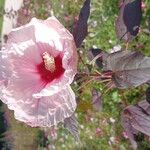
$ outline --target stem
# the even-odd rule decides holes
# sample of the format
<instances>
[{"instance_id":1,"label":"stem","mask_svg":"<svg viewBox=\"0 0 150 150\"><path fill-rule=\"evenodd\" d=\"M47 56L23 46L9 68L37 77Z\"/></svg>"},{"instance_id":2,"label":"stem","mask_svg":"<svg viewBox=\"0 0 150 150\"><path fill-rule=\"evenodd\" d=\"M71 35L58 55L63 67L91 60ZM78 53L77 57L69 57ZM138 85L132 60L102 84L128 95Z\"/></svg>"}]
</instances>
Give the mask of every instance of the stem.
<instances>
[{"instance_id":1,"label":"stem","mask_svg":"<svg viewBox=\"0 0 150 150\"><path fill-rule=\"evenodd\" d=\"M95 73L78 73L78 75L85 76L100 76L100 74L95 74L97 73L93 74Z\"/></svg>"},{"instance_id":2,"label":"stem","mask_svg":"<svg viewBox=\"0 0 150 150\"><path fill-rule=\"evenodd\" d=\"M110 79L113 77L109 75L105 75L100 77L102 78L100 79L106 79L104 78Z\"/></svg>"},{"instance_id":3,"label":"stem","mask_svg":"<svg viewBox=\"0 0 150 150\"><path fill-rule=\"evenodd\" d=\"M88 76L81 78L76 81L78 85L80 82L86 82L86 80L87 80L91 77L86 77Z\"/></svg>"},{"instance_id":4,"label":"stem","mask_svg":"<svg viewBox=\"0 0 150 150\"><path fill-rule=\"evenodd\" d=\"M128 43L127 41L125 50L128 50L129 45L129 41Z\"/></svg>"},{"instance_id":5,"label":"stem","mask_svg":"<svg viewBox=\"0 0 150 150\"><path fill-rule=\"evenodd\" d=\"M110 82L112 80L110 79L106 79L104 80L100 80L99 83Z\"/></svg>"},{"instance_id":6,"label":"stem","mask_svg":"<svg viewBox=\"0 0 150 150\"><path fill-rule=\"evenodd\" d=\"M89 64L94 66L95 62L98 58L102 57L104 55L101 53L99 54L95 57L94 58Z\"/></svg>"},{"instance_id":7,"label":"stem","mask_svg":"<svg viewBox=\"0 0 150 150\"><path fill-rule=\"evenodd\" d=\"M86 65L83 60L81 56L80 52L78 52L79 58L81 60L82 64L86 66Z\"/></svg>"},{"instance_id":8,"label":"stem","mask_svg":"<svg viewBox=\"0 0 150 150\"><path fill-rule=\"evenodd\" d=\"M97 70L94 71L101 76L103 74Z\"/></svg>"},{"instance_id":9,"label":"stem","mask_svg":"<svg viewBox=\"0 0 150 150\"><path fill-rule=\"evenodd\" d=\"M112 82L109 82L108 86L110 83L110 87L103 92L102 95L105 94L114 86Z\"/></svg>"},{"instance_id":10,"label":"stem","mask_svg":"<svg viewBox=\"0 0 150 150\"><path fill-rule=\"evenodd\" d=\"M85 86L95 79L94 76L93 78L89 80L77 89L77 91L78 91Z\"/></svg>"},{"instance_id":11,"label":"stem","mask_svg":"<svg viewBox=\"0 0 150 150\"><path fill-rule=\"evenodd\" d=\"M105 88L110 86L112 82L110 81L104 86L104 90Z\"/></svg>"},{"instance_id":12,"label":"stem","mask_svg":"<svg viewBox=\"0 0 150 150\"><path fill-rule=\"evenodd\" d=\"M78 73L78 75L83 76L87 76L92 77L93 76L94 77L98 77L102 79L105 78L112 78L112 72L109 72L101 73L97 70L94 71L97 73Z\"/></svg>"}]
</instances>

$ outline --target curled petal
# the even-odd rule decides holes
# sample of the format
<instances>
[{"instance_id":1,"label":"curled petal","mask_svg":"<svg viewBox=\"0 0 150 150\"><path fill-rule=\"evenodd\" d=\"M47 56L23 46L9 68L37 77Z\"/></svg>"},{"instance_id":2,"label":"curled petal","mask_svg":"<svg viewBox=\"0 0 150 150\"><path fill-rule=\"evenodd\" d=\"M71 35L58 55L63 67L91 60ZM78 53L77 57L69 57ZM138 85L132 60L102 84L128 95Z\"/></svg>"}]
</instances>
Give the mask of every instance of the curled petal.
<instances>
[{"instance_id":1,"label":"curled petal","mask_svg":"<svg viewBox=\"0 0 150 150\"><path fill-rule=\"evenodd\" d=\"M67 86L67 87L58 93L53 95L49 97L45 97L37 99L25 97L23 97L19 99L16 97L7 93L4 94L4 98L2 99L6 98L10 100L11 101L7 101L7 104L10 109L14 110L15 114L15 118L33 127L39 126L42 127L49 127L55 125L56 125L60 122L63 122L64 119L70 117L73 113L75 110L76 106L75 97L74 93L70 87L71 86ZM27 101L27 99L30 99L30 101ZM17 102L16 100L17 98Z\"/></svg>"}]
</instances>

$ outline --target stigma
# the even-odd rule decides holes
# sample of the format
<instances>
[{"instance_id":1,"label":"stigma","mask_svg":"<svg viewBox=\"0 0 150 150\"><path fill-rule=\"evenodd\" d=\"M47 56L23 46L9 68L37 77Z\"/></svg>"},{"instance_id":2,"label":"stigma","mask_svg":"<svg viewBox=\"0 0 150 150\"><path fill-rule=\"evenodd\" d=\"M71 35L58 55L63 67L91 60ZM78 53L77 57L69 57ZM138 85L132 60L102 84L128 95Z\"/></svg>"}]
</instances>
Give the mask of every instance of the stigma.
<instances>
[{"instance_id":1,"label":"stigma","mask_svg":"<svg viewBox=\"0 0 150 150\"><path fill-rule=\"evenodd\" d=\"M43 55L43 59L45 67L47 70L53 73L54 72L56 68L55 64L55 60L54 57L53 57L46 52L44 52Z\"/></svg>"}]
</instances>

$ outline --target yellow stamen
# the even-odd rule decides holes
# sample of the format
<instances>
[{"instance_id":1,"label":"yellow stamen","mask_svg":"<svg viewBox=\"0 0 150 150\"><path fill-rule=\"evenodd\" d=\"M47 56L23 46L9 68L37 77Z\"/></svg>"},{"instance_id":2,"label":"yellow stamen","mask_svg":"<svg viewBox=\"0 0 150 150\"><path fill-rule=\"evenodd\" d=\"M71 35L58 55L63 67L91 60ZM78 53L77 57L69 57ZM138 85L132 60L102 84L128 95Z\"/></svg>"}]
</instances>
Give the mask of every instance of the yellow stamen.
<instances>
[{"instance_id":1,"label":"yellow stamen","mask_svg":"<svg viewBox=\"0 0 150 150\"><path fill-rule=\"evenodd\" d=\"M51 72L54 72L55 70L55 62L54 57L51 56L46 52L43 53L43 58L45 66L45 68Z\"/></svg>"}]
</instances>

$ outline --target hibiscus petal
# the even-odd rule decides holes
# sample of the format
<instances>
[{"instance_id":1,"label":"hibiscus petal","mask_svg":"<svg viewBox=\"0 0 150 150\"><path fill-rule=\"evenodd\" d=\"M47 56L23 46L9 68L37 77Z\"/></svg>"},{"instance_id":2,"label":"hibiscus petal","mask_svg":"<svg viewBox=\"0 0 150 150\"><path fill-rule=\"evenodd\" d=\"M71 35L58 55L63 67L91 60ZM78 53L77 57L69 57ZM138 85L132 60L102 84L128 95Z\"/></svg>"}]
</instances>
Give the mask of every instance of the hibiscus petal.
<instances>
[{"instance_id":1,"label":"hibiscus petal","mask_svg":"<svg viewBox=\"0 0 150 150\"><path fill-rule=\"evenodd\" d=\"M58 20L54 17L51 17L44 21L35 18L28 24L24 26L14 29L10 34L8 38L8 42L6 46L7 52L8 50L9 60L7 61L13 62L14 69L12 82L13 88L11 84L11 89L17 89L21 88L21 90L25 89L29 89L30 86L30 93L32 93L34 97L38 98L42 96L49 96L61 90L67 84L71 84L75 75L77 71L77 54L75 45L73 37L68 30L64 28ZM58 55L61 50L63 68L65 69L64 75L61 78L57 79L46 85L41 81L40 77L37 73L37 69L35 68L39 63L43 61L42 55L45 51L49 53L54 57ZM35 85L37 90L34 89Z\"/></svg>"},{"instance_id":2,"label":"hibiscus petal","mask_svg":"<svg viewBox=\"0 0 150 150\"><path fill-rule=\"evenodd\" d=\"M45 21L39 20L34 18L30 23L24 26L14 29L13 30L8 37L7 43L3 49L0 54L0 62L5 65L0 66L0 89L0 98L3 102L7 104L9 108L15 111L15 115L17 119L26 123L32 126L50 126L55 125L59 122L72 115L75 110L76 106L75 100L75 96L70 86L77 71L77 54L75 45L73 37L56 18L52 17ZM43 59L43 55L46 51L55 60L54 62L55 68L54 72L47 70L45 63ZM7 84L3 83L3 79L6 80ZM7 69L2 68L3 66Z\"/></svg>"},{"instance_id":3,"label":"hibiscus petal","mask_svg":"<svg viewBox=\"0 0 150 150\"><path fill-rule=\"evenodd\" d=\"M61 90L64 86L68 84L68 85L72 83L75 75L77 72L77 63L78 59L75 45L73 41L68 41L62 40L63 46L64 55L62 59L63 67L65 70L65 71L62 77L53 81L49 84L46 85L40 92L36 93L35 93L32 95L36 98L39 98L43 96L50 96L54 93L56 93ZM41 44L39 44L42 48L46 47L46 44L39 43ZM50 91L52 92L49 92Z\"/></svg>"},{"instance_id":4,"label":"hibiscus petal","mask_svg":"<svg viewBox=\"0 0 150 150\"><path fill-rule=\"evenodd\" d=\"M70 86L67 86L67 87L58 93L53 95L49 97L45 97L38 99L30 98L30 101L25 101L29 98L23 97L21 98L23 99L18 99L16 102L17 97L12 97L12 95L11 95L10 99L8 94L6 98L11 100L7 102L9 108L15 111L15 118L33 127L39 126L42 127L57 125L59 122L63 122L64 119L69 117L72 115L76 108L75 95ZM4 98L6 96L5 94Z\"/></svg>"},{"instance_id":5,"label":"hibiscus petal","mask_svg":"<svg viewBox=\"0 0 150 150\"><path fill-rule=\"evenodd\" d=\"M7 59L3 58L6 56L2 55L1 50L0 52L0 85L4 84L4 82L7 82L9 77L11 76L11 68L10 70L11 63L10 65L8 61L5 60Z\"/></svg>"},{"instance_id":6,"label":"hibiscus petal","mask_svg":"<svg viewBox=\"0 0 150 150\"><path fill-rule=\"evenodd\" d=\"M65 28L64 27L54 16L52 17L50 17L46 20L44 22L45 25L50 28L55 29L55 31L59 34L62 39L72 40L73 38L72 34Z\"/></svg>"}]
</instances>

